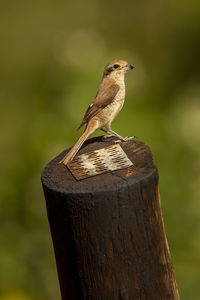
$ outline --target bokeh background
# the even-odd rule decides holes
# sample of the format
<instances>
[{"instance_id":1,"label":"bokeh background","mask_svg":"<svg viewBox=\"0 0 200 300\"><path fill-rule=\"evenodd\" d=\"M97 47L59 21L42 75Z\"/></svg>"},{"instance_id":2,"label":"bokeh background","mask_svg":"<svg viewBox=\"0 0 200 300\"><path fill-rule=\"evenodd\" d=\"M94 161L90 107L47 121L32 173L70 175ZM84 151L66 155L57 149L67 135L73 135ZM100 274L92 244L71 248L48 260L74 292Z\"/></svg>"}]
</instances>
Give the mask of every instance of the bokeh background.
<instances>
[{"instance_id":1,"label":"bokeh background","mask_svg":"<svg viewBox=\"0 0 200 300\"><path fill-rule=\"evenodd\" d=\"M159 170L161 198L164 212L166 231L182 300L198 300L200 292L200 155L200 0L137 1L133 0L116 1L112 0L56 1L39 0L33 1L0 0L0 141L1 145L0 158L0 300L60 300L59 288L53 251L40 179L42 170L49 160L74 143L82 133L75 130L80 123L84 112L95 95L101 79L104 65L110 60L116 58L125 59L137 67L126 76L126 102L122 111L113 123L113 129L125 136L135 135L151 147Z\"/></svg>"}]
</instances>

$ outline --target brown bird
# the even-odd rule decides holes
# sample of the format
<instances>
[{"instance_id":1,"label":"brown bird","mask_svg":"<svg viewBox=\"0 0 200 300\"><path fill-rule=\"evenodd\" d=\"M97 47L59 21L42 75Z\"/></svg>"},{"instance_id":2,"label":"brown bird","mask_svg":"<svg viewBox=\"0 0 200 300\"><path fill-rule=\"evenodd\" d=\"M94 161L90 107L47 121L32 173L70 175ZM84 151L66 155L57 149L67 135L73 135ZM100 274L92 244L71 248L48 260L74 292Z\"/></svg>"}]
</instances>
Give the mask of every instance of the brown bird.
<instances>
[{"instance_id":1,"label":"brown bird","mask_svg":"<svg viewBox=\"0 0 200 300\"><path fill-rule=\"evenodd\" d=\"M84 142L88 137L98 129L100 129L107 133L109 137L113 135L125 142L128 138L124 138L114 132L111 128L111 124L113 120L119 112L124 104L125 96L125 89L124 76L126 72L134 68L133 66L122 60L113 60L106 65L104 69L103 78L96 96L94 100L88 108L78 129L82 127L85 123L86 125L85 129L82 135L77 142L73 147L65 156L60 162L65 165L72 160Z\"/></svg>"}]
</instances>

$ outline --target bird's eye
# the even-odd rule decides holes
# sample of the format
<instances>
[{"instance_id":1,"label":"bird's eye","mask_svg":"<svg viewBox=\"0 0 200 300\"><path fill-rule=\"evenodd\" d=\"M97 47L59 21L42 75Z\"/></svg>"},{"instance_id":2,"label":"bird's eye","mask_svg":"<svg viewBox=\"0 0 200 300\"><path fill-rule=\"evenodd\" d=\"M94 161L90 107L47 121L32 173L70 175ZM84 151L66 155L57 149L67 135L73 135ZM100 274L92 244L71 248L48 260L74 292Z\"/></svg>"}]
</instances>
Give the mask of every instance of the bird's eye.
<instances>
[{"instance_id":1,"label":"bird's eye","mask_svg":"<svg viewBox=\"0 0 200 300\"><path fill-rule=\"evenodd\" d=\"M113 66L115 69L119 68L119 65L118 64L114 64Z\"/></svg>"}]
</instances>

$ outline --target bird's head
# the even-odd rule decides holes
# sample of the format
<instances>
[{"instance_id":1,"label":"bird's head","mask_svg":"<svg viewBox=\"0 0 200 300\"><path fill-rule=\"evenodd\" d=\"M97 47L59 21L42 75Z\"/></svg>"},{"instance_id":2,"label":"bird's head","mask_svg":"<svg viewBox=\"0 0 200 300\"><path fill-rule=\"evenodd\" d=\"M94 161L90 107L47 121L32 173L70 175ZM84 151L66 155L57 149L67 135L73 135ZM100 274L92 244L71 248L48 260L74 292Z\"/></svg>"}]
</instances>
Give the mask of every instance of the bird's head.
<instances>
[{"instance_id":1,"label":"bird's head","mask_svg":"<svg viewBox=\"0 0 200 300\"><path fill-rule=\"evenodd\" d=\"M126 62L127 61L121 60L113 60L106 65L104 69L104 73L103 76L105 77L109 77L114 78L124 76L125 73L130 70L134 68L135 67L131 65Z\"/></svg>"}]
</instances>

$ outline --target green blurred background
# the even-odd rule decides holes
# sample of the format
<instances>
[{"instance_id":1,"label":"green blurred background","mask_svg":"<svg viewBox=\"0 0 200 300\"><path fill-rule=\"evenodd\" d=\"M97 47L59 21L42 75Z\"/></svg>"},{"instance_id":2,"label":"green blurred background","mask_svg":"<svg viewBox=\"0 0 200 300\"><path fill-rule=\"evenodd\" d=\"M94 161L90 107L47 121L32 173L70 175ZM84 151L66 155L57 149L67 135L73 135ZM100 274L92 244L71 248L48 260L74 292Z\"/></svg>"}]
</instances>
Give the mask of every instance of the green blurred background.
<instances>
[{"instance_id":1,"label":"green blurred background","mask_svg":"<svg viewBox=\"0 0 200 300\"><path fill-rule=\"evenodd\" d=\"M166 231L182 300L197 300L200 296L200 172L200 25L200 0L182 1L178 0L160 1L137 1L125 0L121 2L100 0L70 1L24 1L10 1L0 0L0 99L1 103L0 130L1 149L0 154L0 168L1 172L0 185L0 300L60 300L59 288L53 251L40 179L42 170L49 160L74 143L82 133L75 130L80 123L85 110L95 95L101 79L104 66L109 60L117 58L126 60L136 66L135 70L126 75L126 102L124 108L113 123L113 129L122 135L135 135L151 147L159 170L161 198L164 211Z\"/></svg>"}]
</instances>

